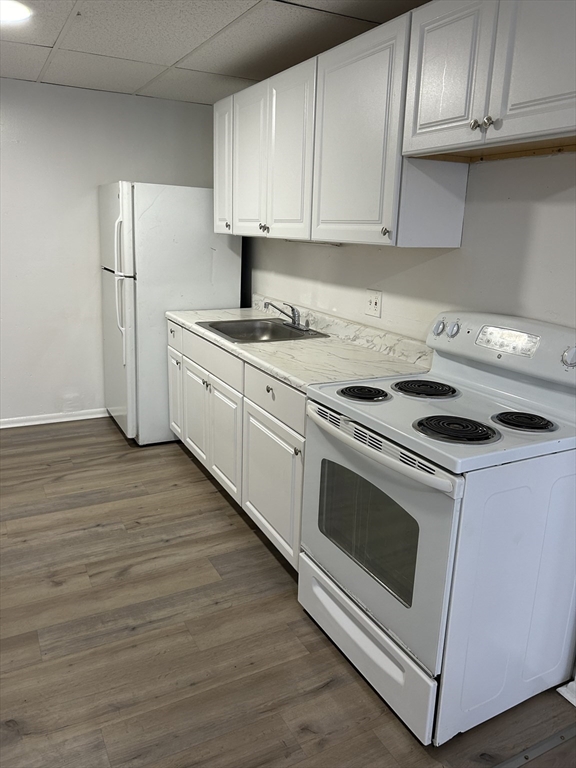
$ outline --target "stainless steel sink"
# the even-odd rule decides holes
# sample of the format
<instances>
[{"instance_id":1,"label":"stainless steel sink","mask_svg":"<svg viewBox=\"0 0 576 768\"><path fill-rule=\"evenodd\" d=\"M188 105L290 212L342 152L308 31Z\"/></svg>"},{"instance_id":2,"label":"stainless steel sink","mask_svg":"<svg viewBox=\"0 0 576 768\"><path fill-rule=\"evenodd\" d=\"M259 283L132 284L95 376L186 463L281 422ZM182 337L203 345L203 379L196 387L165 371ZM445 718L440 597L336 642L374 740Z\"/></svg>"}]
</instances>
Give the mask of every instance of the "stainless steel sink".
<instances>
[{"instance_id":1,"label":"stainless steel sink","mask_svg":"<svg viewBox=\"0 0 576 768\"><path fill-rule=\"evenodd\" d=\"M210 321L198 322L198 326L205 328L230 341L237 343L275 342L279 341L296 340L327 337L327 335L313 330L293 327L279 319L246 319L242 320Z\"/></svg>"}]
</instances>

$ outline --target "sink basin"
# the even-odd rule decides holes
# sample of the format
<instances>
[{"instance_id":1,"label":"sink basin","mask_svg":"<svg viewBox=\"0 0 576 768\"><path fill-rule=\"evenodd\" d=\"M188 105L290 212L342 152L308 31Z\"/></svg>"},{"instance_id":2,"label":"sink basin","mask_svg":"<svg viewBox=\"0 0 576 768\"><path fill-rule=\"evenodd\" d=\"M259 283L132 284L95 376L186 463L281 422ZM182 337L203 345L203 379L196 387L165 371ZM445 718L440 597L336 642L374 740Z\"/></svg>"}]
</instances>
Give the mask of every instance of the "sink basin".
<instances>
[{"instance_id":1,"label":"sink basin","mask_svg":"<svg viewBox=\"0 0 576 768\"><path fill-rule=\"evenodd\" d=\"M295 328L286 324L280 319L247 319L243 320L210 321L198 322L198 326L206 328L224 338L236 343L272 342L327 337L327 335L313 330Z\"/></svg>"}]
</instances>

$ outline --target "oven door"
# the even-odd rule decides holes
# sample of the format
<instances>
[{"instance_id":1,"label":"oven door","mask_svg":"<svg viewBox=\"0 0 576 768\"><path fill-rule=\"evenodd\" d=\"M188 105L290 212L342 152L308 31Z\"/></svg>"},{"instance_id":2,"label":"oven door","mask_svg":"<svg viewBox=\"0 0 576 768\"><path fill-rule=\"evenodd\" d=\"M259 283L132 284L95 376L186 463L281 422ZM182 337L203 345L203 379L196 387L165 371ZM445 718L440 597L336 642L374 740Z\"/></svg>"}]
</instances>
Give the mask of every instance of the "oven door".
<instances>
[{"instance_id":1,"label":"oven door","mask_svg":"<svg viewBox=\"0 0 576 768\"><path fill-rule=\"evenodd\" d=\"M443 641L460 505L464 481L325 407L309 401L308 406L306 458L302 517L302 548L367 614L434 676L440 673Z\"/></svg>"}]
</instances>

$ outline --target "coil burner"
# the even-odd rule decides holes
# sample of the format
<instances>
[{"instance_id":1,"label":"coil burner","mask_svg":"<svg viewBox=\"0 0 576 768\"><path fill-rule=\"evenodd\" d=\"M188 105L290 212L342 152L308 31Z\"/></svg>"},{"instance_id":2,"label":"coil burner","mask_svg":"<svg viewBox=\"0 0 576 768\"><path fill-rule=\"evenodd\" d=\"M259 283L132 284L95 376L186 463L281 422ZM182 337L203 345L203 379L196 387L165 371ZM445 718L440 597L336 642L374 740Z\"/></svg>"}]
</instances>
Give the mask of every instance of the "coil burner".
<instances>
[{"instance_id":1,"label":"coil burner","mask_svg":"<svg viewBox=\"0 0 576 768\"><path fill-rule=\"evenodd\" d=\"M441 441L473 444L493 442L499 439L500 433L491 427L471 419L447 415L435 415L420 419L413 425L416 430L427 436Z\"/></svg>"},{"instance_id":2,"label":"coil burner","mask_svg":"<svg viewBox=\"0 0 576 768\"><path fill-rule=\"evenodd\" d=\"M492 417L494 421L509 428L521 431L542 432L546 432L553 431L557 428L555 424L549 420L536 414L510 411L499 413Z\"/></svg>"},{"instance_id":3,"label":"coil burner","mask_svg":"<svg viewBox=\"0 0 576 768\"><path fill-rule=\"evenodd\" d=\"M337 394L343 397L350 399L367 402L376 402L383 401L391 397L388 393L381 389L374 387L359 385L351 385L338 390Z\"/></svg>"},{"instance_id":4,"label":"coil burner","mask_svg":"<svg viewBox=\"0 0 576 768\"><path fill-rule=\"evenodd\" d=\"M458 394L457 390L451 386L440 382L417 379L412 380L406 380L395 383L392 387L395 390L409 396L424 398L448 398L453 397Z\"/></svg>"}]
</instances>

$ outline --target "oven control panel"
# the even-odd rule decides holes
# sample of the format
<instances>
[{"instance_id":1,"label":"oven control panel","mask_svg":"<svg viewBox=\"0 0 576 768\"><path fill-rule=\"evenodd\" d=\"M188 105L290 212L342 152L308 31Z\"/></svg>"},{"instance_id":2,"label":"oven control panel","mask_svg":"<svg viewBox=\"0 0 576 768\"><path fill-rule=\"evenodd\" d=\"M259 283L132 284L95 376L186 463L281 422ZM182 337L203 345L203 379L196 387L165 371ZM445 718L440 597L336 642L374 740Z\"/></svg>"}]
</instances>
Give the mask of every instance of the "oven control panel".
<instances>
[{"instance_id":1,"label":"oven control panel","mask_svg":"<svg viewBox=\"0 0 576 768\"><path fill-rule=\"evenodd\" d=\"M515 375L525 376L576 388L576 331L571 328L531 319L495 314L458 311L446 311L435 318L427 338L427 345L445 357L457 360L465 359L483 366L487 364Z\"/></svg>"},{"instance_id":2,"label":"oven control panel","mask_svg":"<svg viewBox=\"0 0 576 768\"><path fill-rule=\"evenodd\" d=\"M479 346L491 348L509 354L518 355L531 358L533 357L540 343L540 336L506 328L484 325L480 330L476 338L475 343Z\"/></svg>"}]
</instances>

